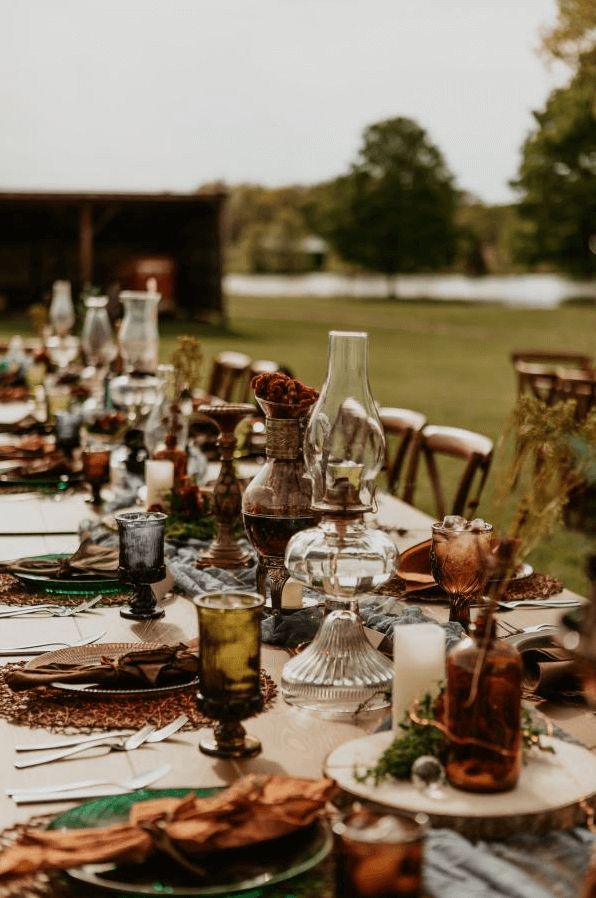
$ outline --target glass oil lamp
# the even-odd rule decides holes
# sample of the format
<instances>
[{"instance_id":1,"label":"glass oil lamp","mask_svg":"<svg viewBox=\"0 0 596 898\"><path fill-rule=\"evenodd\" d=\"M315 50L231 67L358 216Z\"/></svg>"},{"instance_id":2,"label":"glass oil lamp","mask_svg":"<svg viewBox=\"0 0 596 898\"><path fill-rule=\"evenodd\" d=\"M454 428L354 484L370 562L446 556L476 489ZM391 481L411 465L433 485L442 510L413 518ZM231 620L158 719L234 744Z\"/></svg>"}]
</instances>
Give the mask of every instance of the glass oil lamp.
<instances>
[{"instance_id":1,"label":"glass oil lamp","mask_svg":"<svg viewBox=\"0 0 596 898\"><path fill-rule=\"evenodd\" d=\"M263 700L260 688L260 622L264 599L257 594L230 592L206 594L195 599L199 621L199 692L197 696L200 712L215 721L213 735L201 740L199 747L204 754L224 758L240 758L254 756L262 750L258 739L247 735L240 721L254 715L262 709Z\"/></svg>"},{"instance_id":2,"label":"glass oil lamp","mask_svg":"<svg viewBox=\"0 0 596 898\"><path fill-rule=\"evenodd\" d=\"M166 573L164 558L164 543L166 514L159 512L123 512L115 515L119 533L119 577L125 583L132 585L133 591L128 607L121 609L121 616L136 620L146 620L163 617L164 611L156 607L156 601L151 584L164 580Z\"/></svg>"},{"instance_id":3,"label":"glass oil lamp","mask_svg":"<svg viewBox=\"0 0 596 898\"><path fill-rule=\"evenodd\" d=\"M82 450L81 457L85 481L90 485L92 492L92 497L91 501L94 506L101 505L102 500L101 495L101 487L110 481L110 471L111 449L104 447L89 447Z\"/></svg>"},{"instance_id":4,"label":"glass oil lamp","mask_svg":"<svg viewBox=\"0 0 596 898\"><path fill-rule=\"evenodd\" d=\"M392 686L393 672L391 662L369 644L357 611L359 601L384 584L394 573L397 553L393 542L382 531L367 529L363 515L373 509L375 484L384 456L384 436L369 386L367 367L368 334L330 332L328 375L320 396L311 413L304 440L305 465L313 487L312 510L322 518L319 526L301 531L289 541L285 558L286 567L292 577L324 594L328 613L312 643L283 667L282 692L286 702L333 716L352 714L363 706L370 710L387 706Z\"/></svg>"}]
</instances>

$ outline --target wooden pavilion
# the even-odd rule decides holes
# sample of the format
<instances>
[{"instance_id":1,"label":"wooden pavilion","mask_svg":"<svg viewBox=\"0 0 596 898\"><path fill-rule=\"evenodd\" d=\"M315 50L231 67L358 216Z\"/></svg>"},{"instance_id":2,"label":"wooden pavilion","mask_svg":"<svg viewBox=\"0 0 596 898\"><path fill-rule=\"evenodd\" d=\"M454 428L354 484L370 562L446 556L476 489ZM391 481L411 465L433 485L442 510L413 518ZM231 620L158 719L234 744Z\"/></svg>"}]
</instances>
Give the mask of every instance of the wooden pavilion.
<instances>
[{"instance_id":1,"label":"wooden pavilion","mask_svg":"<svg viewBox=\"0 0 596 898\"><path fill-rule=\"evenodd\" d=\"M183 313L202 320L218 322L223 319L221 217L225 194L224 190L205 188L193 193L0 193L0 293L9 309L26 306L47 296L54 279L66 279L72 281L74 297L84 286L97 285L104 291L116 286L138 288L140 284L127 281L138 260L156 257L167 262L175 306Z\"/></svg>"}]
</instances>

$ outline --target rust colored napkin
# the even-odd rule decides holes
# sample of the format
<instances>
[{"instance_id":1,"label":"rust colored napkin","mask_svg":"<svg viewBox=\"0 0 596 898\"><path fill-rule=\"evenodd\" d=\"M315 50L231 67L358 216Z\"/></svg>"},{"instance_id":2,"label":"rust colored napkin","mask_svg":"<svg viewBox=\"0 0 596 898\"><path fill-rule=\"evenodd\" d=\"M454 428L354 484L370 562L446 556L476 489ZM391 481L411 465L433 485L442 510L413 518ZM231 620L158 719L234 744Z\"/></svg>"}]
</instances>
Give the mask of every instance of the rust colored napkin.
<instances>
[{"instance_id":1,"label":"rust colored napkin","mask_svg":"<svg viewBox=\"0 0 596 898\"><path fill-rule=\"evenodd\" d=\"M195 641L194 646L181 643L175 646L165 645L154 648L133 650L117 657L106 655L96 663L78 665L70 663L52 663L32 669L18 669L7 674L6 682L13 691L21 691L48 685L55 681L74 683L92 683L123 688L139 686L156 687L176 684L192 678L198 673L198 655Z\"/></svg>"},{"instance_id":2,"label":"rust colored napkin","mask_svg":"<svg viewBox=\"0 0 596 898\"><path fill-rule=\"evenodd\" d=\"M20 843L9 848L0 855L0 877L28 874L43 870L66 869L86 864L114 861L141 862L156 850L165 851L177 862L192 869L200 876L201 868L191 860L214 852L242 847L281 837L311 824L322 812L325 804L335 791L333 780L323 779L318 781L271 775L243 777L223 792L211 797L197 798L191 793L183 799L156 799L136 803L131 807L128 822L104 828L63 831L26 831Z\"/></svg>"},{"instance_id":3,"label":"rust colored napkin","mask_svg":"<svg viewBox=\"0 0 596 898\"><path fill-rule=\"evenodd\" d=\"M398 563L397 574L406 584L406 594L437 588L437 584L431 572L430 563L430 548L433 540L428 539L405 550L400 554Z\"/></svg>"},{"instance_id":4,"label":"rust colored napkin","mask_svg":"<svg viewBox=\"0 0 596 898\"><path fill-rule=\"evenodd\" d=\"M0 459L12 460L41 458L54 452L54 446L39 436L25 436L18 443L10 444L0 445Z\"/></svg>"},{"instance_id":5,"label":"rust colored napkin","mask_svg":"<svg viewBox=\"0 0 596 898\"><path fill-rule=\"evenodd\" d=\"M84 535L80 546L70 558L56 559L23 558L4 562L0 562L0 572L7 573L17 576L21 574L36 574L59 578L108 578L117 576L118 566L118 549L114 547L108 547L96 544L89 537Z\"/></svg>"},{"instance_id":6,"label":"rust colored napkin","mask_svg":"<svg viewBox=\"0 0 596 898\"><path fill-rule=\"evenodd\" d=\"M24 462L13 472L21 478L25 478L29 477L34 478L45 475L57 475L73 473L73 464L60 450L52 452L41 458L37 458Z\"/></svg>"}]
</instances>

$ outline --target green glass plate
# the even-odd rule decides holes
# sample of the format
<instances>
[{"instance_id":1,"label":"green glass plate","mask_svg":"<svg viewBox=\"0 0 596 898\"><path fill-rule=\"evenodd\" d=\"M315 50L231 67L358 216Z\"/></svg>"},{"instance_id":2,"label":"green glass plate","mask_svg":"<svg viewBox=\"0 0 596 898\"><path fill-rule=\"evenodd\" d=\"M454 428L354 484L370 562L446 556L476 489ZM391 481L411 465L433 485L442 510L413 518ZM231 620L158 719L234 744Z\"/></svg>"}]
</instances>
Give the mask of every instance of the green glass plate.
<instances>
[{"instance_id":1,"label":"green glass plate","mask_svg":"<svg viewBox=\"0 0 596 898\"><path fill-rule=\"evenodd\" d=\"M177 866L170 856L157 854L142 864L90 864L65 871L71 879L106 891L119 893L120 897L167 895L188 898L192 896L228 896L280 882L297 876L315 867L329 854L332 846L332 838L327 824L320 821L292 835L240 849L216 852L199 862L208 870L206 877L200 881L191 873ZM192 791L200 798L215 794L222 789L181 789L143 790L128 794L92 800L57 816L47 828L54 830L105 826L126 821L130 807L136 801L165 797L183 797Z\"/></svg>"},{"instance_id":2,"label":"green glass plate","mask_svg":"<svg viewBox=\"0 0 596 898\"><path fill-rule=\"evenodd\" d=\"M89 576L85 577L64 579L51 577L46 575L31 573L16 573L12 575L27 588L32 591L58 595L71 595L92 596L101 593L116 593L128 591L126 587L118 578L111 578L101 579ZM58 553L37 556L33 557L41 560L60 560L71 557L69 553Z\"/></svg>"},{"instance_id":3,"label":"green glass plate","mask_svg":"<svg viewBox=\"0 0 596 898\"><path fill-rule=\"evenodd\" d=\"M82 473L54 475L49 475L44 478L24 477L12 476L8 473L0 475L0 487L11 488L17 487L21 488L25 491L31 491L48 490L61 492L73 486L81 484L84 482Z\"/></svg>"}]
</instances>

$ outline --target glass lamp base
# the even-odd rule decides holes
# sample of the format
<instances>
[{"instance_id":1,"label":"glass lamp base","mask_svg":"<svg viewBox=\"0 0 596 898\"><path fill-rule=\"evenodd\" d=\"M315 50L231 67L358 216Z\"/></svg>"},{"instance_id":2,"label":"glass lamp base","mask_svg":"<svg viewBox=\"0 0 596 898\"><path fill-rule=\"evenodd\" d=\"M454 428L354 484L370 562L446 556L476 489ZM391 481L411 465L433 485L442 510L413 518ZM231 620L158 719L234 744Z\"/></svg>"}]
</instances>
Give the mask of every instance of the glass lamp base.
<instances>
[{"instance_id":1,"label":"glass lamp base","mask_svg":"<svg viewBox=\"0 0 596 898\"><path fill-rule=\"evenodd\" d=\"M351 610L337 610L330 613L324 620L312 643L303 651L284 666L281 679L283 697L289 704L320 713L329 718L344 718L361 710L373 711L389 706L393 679L393 667L390 661L368 643L361 619Z\"/></svg>"}]
</instances>

